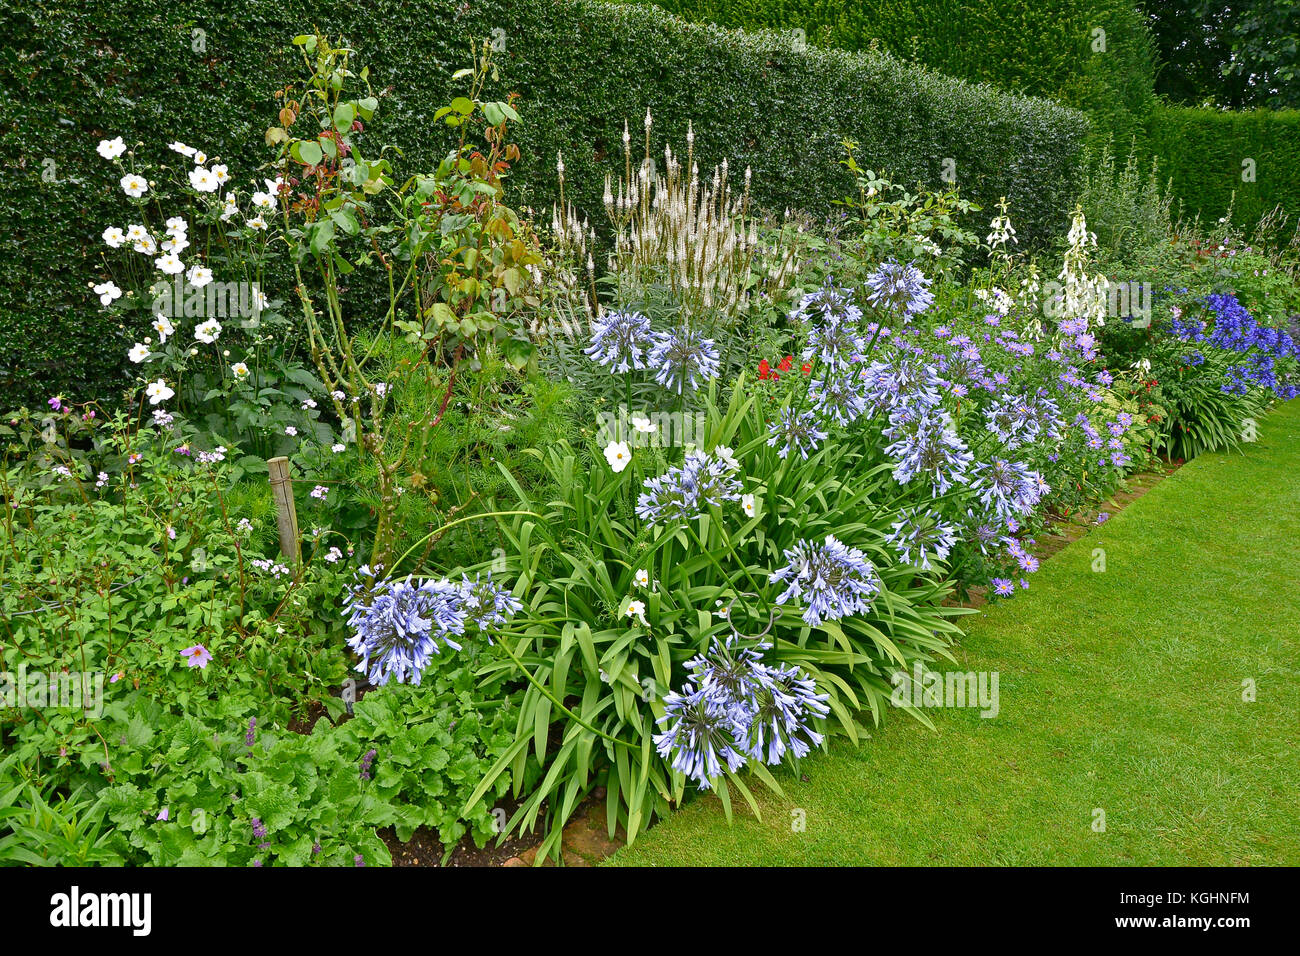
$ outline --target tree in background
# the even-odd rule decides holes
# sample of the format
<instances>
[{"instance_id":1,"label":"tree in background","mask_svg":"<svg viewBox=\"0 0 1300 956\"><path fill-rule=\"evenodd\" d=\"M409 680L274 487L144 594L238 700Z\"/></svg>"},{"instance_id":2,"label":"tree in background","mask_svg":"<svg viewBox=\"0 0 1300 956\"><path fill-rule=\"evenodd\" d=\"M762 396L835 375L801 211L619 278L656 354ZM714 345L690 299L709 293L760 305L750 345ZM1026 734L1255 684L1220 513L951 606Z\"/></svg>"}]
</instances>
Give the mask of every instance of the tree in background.
<instances>
[{"instance_id":1,"label":"tree in background","mask_svg":"<svg viewBox=\"0 0 1300 956\"><path fill-rule=\"evenodd\" d=\"M1300 0L1146 0L1144 7L1161 62L1155 90L1175 103L1204 105L1233 109L1256 107L1300 108Z\"/></svg>"}]
</instances>

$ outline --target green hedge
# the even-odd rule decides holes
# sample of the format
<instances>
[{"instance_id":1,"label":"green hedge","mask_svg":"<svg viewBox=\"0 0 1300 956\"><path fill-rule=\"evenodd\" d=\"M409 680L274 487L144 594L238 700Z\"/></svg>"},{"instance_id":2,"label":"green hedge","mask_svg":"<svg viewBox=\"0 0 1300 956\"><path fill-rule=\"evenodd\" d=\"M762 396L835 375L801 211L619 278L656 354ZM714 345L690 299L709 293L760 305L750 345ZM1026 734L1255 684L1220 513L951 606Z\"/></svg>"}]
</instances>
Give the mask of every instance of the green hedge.
<instances>
[{"instance_id":1,"label":"green hedge","mask_svg":"<svg viewBox=\"0 0 1300 956\"><path fill-rule=\"evenodd\" d=\"M1300 110L1278 111L1260 110L1240 112L1160 106L1148 118L1145 130L1145 152L1159 156L1161 180L1173 179L1175 200L1183 200L1189 214L1200 213L1203 219L1221 217L1226 211L1235 191L1234 221L1249 226L1279 204L1293 216L1300 212ZM1253 160L1254 182L1243 180L1245 160Z\"/></svg>"},{"instance_id":2,"label":"green hedge","mask_svg":"<svg viewBox=\"0 0 1300 956\"><path fill-rule=\"evenodd\" d=\"M875 46L952 76L989 83L1006 90L1054 98L1090 111L1144 113L1152 103L1154 79L1154 48L1141 13L1127 0L881 0L624 0L631 3L654 4L693 21L732 27L800 31L808 42L857 51ZM1096 27L1105 31L1104 49L1094 49Z\"/></svg>"},{"instance_id":3,"label":"green hedge","mask_svg":"<svg viewBox=\"0 0 1300 956\"><path fill-rule=\"evenodd\" d=\"M604 216L599 200L605 171L617 168L624 117L636 128L648 105L655 113L657 150L667 134L678 148L693 119L703 166L728 158L736 170L752 164L756 199L765 205L823 211L849 188L837 161L845 135L860 141L860 158L905 179L937 183L945 158L953 158L962 190L987 205L1003 194L1012 197L1018 229L1029 242L1059 233L1076 186L1075 160L1088 123L1082 114L1046 101L1010 96L901 63L885 54L795 49L787 35L741 35L709 25L691 25L653 9L574 0L388 0L324 6L296 0L138 0L124 8L117 0L0 0L0 84L6 108L0 119L1 258L8 270L0 289L0 407L42 400L56 388L77 399L110 396L122 379L122 359L137 330L106 327L85 283L96 275L102 228L121 221L123 206L93 148L100 137L121 135L159 161L175 137L220 156L242 177L267 158L261 137L270 120L273 90L299 74L287 40L313 26L350 39L380 87L389 87L376 139L401 145L406 170L426 166L446 147L431 115L448 98L450 72L466 64L470 38L494 36L503 42L500 89L523 93L519 184L534 207L545 208L553 197L555 152L562 148L575 199L593 218Z\"/></svg>"}]
</instances>

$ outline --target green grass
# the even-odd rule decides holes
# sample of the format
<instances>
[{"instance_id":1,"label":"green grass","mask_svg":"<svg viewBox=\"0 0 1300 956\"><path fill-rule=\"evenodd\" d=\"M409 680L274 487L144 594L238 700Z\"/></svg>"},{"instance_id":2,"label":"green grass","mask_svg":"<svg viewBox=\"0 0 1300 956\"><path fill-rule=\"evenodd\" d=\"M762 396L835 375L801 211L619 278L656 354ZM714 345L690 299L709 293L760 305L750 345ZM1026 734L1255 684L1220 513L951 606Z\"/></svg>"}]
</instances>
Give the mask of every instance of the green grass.
<instances>
[{"instance_id":1,"label":"green grass","mask_svg":"<svg viewBox=\"0 0 1300 956\"><path fill-rule=\"evenodd\" d=\"M695 800L608 861L616 865L1031 865L1223 865L1300 864L1300 432L1299 399L1264 417L1258 442L1237 453L1203 455L1044 564L1030 591L968 619L968 635L956 653L963 670L999 672L1000 714L985 720L973 709L931 710L936 732L896 713L857 750L840 743L781 779L786 796L762 795L762 822L740 808L729 826L715 797ZM1242 701L1245 679L1255 681L1257 699ZM1095 808L1105 810L1105 832L1093 831ZM1105 550L1106 571L1092 571L1097 548ZM798 833L791 822L801 809L807 828Z\"/></svg>"}]
</instances>

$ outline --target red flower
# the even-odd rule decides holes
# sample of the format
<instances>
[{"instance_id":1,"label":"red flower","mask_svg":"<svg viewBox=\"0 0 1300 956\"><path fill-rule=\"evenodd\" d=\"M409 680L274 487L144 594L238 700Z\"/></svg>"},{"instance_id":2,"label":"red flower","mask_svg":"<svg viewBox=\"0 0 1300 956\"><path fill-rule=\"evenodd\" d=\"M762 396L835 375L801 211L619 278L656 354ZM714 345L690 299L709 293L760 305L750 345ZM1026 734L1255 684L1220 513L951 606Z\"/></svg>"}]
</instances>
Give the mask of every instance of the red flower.
<instances>
[{"instance_id":1,"label":"red flower","mask_svg":"<svg viewBox=\"0 0 1300 956\"><path fill-rule=\"evenodd\" d=\"M793 355L786 355L781 361L778 366L779 371L784 372L788 371L792 367Z\"/></svg>"},{"instance_id":2,"label":"red flower","mask_svg":"<svg viewBox=\"0 0 1300 956\"><path fill-rule=\"evenodd\" d=\"M760 361L758 368L758 375L761 380L765 380L769 378L770 372L770 365L766 359Z\"/></svg>"},{"instance_id":3,"label":"red flower","mask_svg":"<svg viewBox=\"0 0 1300 956\"><path fill-rule=\"evenodd\" d=\"M804 363L802 367L803 374L806 376L810 375L811 369L810 363Z\"/></svg>"}]
</instances>

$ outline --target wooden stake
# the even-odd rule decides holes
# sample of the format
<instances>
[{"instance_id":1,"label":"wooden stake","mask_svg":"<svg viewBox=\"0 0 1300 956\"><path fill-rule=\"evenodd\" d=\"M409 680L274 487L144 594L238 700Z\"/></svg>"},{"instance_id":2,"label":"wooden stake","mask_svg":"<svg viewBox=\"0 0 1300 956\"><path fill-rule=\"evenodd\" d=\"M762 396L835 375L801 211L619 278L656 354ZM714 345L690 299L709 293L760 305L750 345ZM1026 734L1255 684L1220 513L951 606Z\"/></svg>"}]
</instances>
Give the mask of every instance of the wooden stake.
<instances>
[{"instance_id":1,"label":"wooden stake","mask_svg":"<svg viewBox=\"0 0 1300 956\"><path fill-rule=\"evenodd\" d=\"M296 568L300 557L299 544L299 530L287 457L277 457L268 460L268 474L277 513L277 521L281 553L289 562L291 567Z\"/></svg>"}]
</instances>

